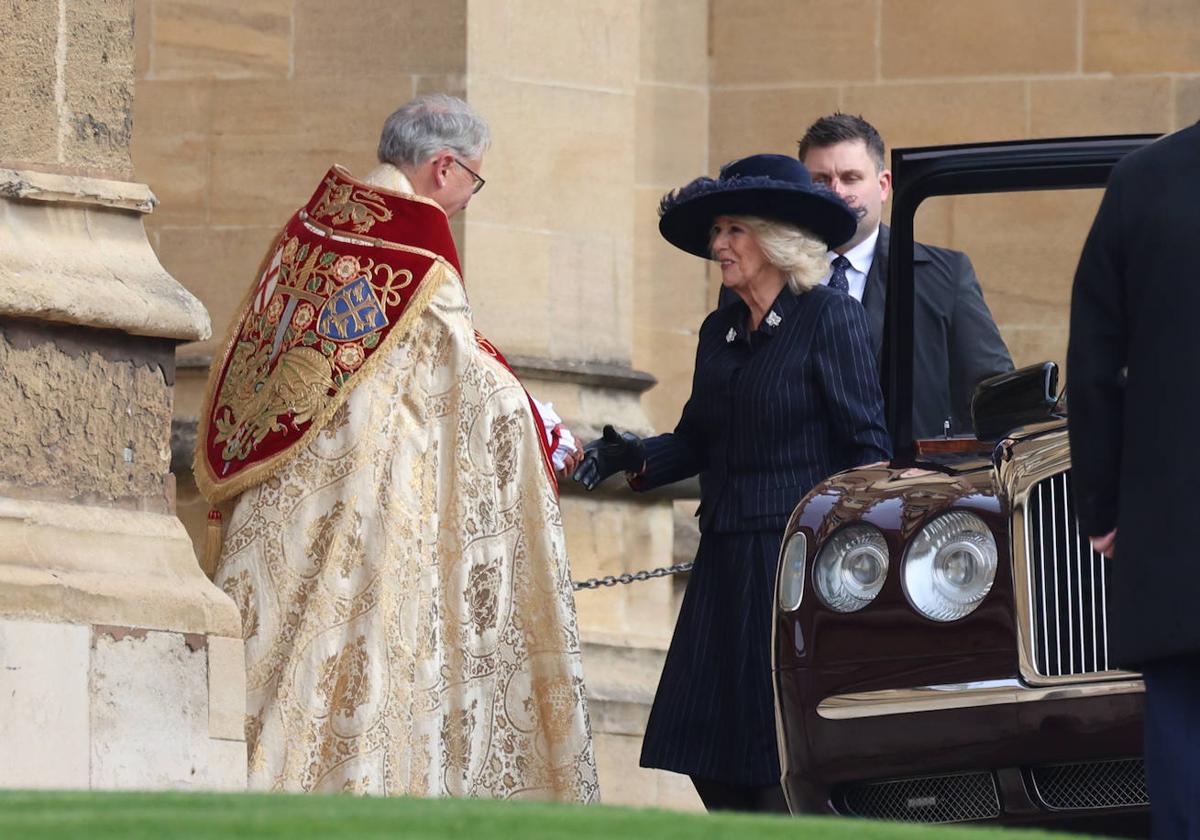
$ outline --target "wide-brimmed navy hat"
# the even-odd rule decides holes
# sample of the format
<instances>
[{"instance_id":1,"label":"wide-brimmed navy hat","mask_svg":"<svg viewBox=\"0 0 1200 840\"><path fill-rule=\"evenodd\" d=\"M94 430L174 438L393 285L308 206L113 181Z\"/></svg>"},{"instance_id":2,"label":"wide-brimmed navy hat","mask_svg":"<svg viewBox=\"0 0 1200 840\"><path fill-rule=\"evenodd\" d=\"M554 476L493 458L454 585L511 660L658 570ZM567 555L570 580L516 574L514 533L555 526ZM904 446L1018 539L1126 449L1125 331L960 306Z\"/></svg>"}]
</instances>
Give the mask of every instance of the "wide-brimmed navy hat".
<instances>
[{"instance_id":1,"label":"wide-brimmed navy hat","mask_svg":"<svg viewBox=\"0 0 1200 840\"><path fill-rule=\"evenodd\" d=\"M710 232L714 218L724 215L761 217L796 225L817 235L832 249L851 239L857 227L856 216L846 203L828 188L813 183L806 167L798 159L778 154L756 154L724 165L717 179L701 177L664 196L660 203L660 232L667 241L686 252L710 259Z\"/></svg>"}]
</instances>

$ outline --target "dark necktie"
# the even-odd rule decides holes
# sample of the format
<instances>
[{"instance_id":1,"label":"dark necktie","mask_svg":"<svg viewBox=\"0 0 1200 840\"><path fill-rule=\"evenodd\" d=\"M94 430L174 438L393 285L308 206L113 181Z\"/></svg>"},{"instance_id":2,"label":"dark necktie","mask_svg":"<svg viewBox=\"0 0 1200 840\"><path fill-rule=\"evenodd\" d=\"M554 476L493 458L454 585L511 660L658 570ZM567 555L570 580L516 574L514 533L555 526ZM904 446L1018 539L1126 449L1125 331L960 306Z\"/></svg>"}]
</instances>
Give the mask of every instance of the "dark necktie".
<instances>
[{"instance_id":1,"label":"dark necktie","mask_svg":"<svg viewBox=\"0 0 1200 840\"><path fill-rule=\"evenodd\" d=\"M834 289L842 292L849 293L849 285L847 277L847 270L851 265L850 261L843 255L839 255L832 261L832 272L828 285Z\"/></svg>"}]
</instances>

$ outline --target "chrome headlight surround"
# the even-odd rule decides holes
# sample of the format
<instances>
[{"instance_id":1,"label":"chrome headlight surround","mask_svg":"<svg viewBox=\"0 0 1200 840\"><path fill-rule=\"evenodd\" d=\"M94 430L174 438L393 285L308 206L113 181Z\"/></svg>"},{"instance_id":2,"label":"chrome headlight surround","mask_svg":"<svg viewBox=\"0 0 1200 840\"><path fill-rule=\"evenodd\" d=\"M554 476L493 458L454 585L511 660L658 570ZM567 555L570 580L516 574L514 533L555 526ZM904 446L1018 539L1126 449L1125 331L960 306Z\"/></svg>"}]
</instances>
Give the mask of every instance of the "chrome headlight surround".
<instances>
[{"instance_id":1,"label":"chrome headlight surround","mask_svg":"<svg viewBox=\"0 0 1200 840\"><path fill-rule=\"evenodd\" d=\"M813 581L815 591L825 605L836 612L848 613L863 609L876 598L886 580L889 563L889 550L883 534L871 524L857 523L840 529L820 550L814 562Z\"/></svg>"},{"instance_id":2,"label":"chrome headlight surround","mask_svg":"<svg viewBox=\"0 0 1200 840\"><path fill-rule=\"evenodd\" d=\"M795 611L801 604L804 592L805 576L807 557L807 538L803 531L798 530L785 542L780 559L780 571L778 587L778 603L781 610L787 612Z\"/></svg>"},{"instance_id":3,"label":"chrome headlight surround","mask_svg":"<svg viewBox=\"0 0 1200 840\"><path fill-rule=\"evenodd\" d=\"M998 555L995 537L984 521L976 514L962 510L953 510L941 514L925 525L908 546L902 565L902 586L909 603L922 615L939 622L949 622L964 618L975 610L991 590L998 565Z\"/></svg>"}]
</instances>

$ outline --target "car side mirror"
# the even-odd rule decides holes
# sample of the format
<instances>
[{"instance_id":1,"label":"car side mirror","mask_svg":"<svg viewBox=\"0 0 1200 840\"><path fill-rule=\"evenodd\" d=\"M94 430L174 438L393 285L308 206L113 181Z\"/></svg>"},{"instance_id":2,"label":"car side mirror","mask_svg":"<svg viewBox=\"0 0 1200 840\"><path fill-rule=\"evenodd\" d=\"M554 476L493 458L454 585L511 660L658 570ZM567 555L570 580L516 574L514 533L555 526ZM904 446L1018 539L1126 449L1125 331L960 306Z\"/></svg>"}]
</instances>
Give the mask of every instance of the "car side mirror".
<instances>
[{"instance_id":1,"label":"car side mirror","mask_svg":"<svg viewBox=\"0 0 1200 840\"><path fill-rule=\"evenodd\" d=\"M972 402L972 421L976 437L981 440L997 440L1019 426L1055 419L1060 414L1056 411L1058 400L1058 364L1048 361L990 377L980 382L976 388Z\"/></svg>"}]
</instances>

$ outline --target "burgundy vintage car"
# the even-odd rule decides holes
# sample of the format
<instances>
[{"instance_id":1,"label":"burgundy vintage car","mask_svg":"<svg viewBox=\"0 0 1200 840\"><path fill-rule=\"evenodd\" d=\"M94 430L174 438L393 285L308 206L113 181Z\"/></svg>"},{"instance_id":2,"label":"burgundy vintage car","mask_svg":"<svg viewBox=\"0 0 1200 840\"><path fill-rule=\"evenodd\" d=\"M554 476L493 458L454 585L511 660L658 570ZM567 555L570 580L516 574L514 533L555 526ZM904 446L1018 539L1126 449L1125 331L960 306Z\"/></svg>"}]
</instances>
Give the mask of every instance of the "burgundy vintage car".
<instances>
[{"instance_id":1,"label":"burgundy vintage car","mask_svg":"<svg viewBox=\"0 0 1200 840\"><path fill-rule=\"evenodd\" d=\"M792 810L920 822L994 821L1145 835L1149 824L1141 740L1143 685L1138 675L1113 669L1107 658L1107 559L1091 551L1074 515L1065 407L1058 399L1057 366L1047 362L982 382L973 402L974 437L912 442L913 277L914 218L920 203L933 196L1102 187L1117 160L1154 138L1126 136L896 150L891 163L895 180L883 376L895 456L891 462L842 472L817 486L797 505L785 534L778 575L774 662L778 733L785 791Z\"/></svg>"}]
</instances>

